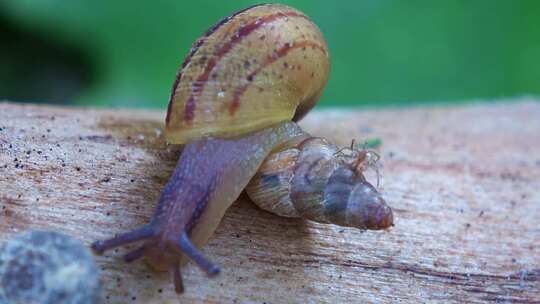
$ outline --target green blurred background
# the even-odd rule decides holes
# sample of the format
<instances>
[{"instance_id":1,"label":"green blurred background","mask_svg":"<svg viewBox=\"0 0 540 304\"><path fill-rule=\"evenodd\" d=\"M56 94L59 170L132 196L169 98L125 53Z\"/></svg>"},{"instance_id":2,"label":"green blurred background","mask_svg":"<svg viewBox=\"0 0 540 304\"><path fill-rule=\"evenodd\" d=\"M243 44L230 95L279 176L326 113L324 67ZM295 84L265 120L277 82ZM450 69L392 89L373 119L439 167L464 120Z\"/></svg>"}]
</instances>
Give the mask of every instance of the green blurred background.
<instances>
[{"instance_id":1,"label":"green blurred background","mask_svg":"<svg viewBox=\"0 0 540 304\"><path fill-rule=\"evenodd\" d=\"M540 0L426 0L422 1L406 0L310 1L281 1L303 11L319 25L329 44L332 58L332 74L320 106L382 105L427 102L456 102L466 100L515 96L540 93ZM23 101L108 106L152 107L164 108L177 70L193 41L219 19L237 10L258 3L253 1L184 1L178 0L132 1L0 0L0 99Z\"/></svg>"}]
</instances>

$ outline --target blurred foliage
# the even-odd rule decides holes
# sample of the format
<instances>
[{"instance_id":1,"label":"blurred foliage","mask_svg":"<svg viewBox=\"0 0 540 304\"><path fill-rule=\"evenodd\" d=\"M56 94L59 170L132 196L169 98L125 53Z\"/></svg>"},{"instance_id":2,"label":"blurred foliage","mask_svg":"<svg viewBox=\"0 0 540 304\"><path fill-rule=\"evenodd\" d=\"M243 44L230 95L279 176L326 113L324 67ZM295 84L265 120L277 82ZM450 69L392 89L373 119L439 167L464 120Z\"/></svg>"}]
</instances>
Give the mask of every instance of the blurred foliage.
<instances>
[{"instance_id":1,"label":"blurred foliage","mask_svg":"<svg viewBox=\"0 0 540 304\"><path fill-rule=\"evenodd\" d=\"M324 1L292 0L282 2L302 10L314 19L328 40L332 58L332 76L322 100L322 105L404 104L411 102L449 101L540 93L540 0L456 0L438 1L402 0ZM178 0L122 1L0 0L0 33L3 37L0 55L0 98L70 102L78 104L165 107L178 68L194 40L219 19L239 9L257 3L253 1L182 1Z\"/></svg>"}]
</instances>

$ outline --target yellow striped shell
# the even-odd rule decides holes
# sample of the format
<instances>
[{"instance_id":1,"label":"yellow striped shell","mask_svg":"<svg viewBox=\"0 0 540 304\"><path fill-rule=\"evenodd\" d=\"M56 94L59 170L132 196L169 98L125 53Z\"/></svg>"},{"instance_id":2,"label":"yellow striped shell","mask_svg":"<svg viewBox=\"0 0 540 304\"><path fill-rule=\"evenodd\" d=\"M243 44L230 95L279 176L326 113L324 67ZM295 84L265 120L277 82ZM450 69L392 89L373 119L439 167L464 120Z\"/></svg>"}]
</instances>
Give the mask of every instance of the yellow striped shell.
<instances>
[{"instance_id":1,"label":"yellow striped shell","mask_svg":"<svg viewBox=\"0 0 540 304\"><path fill-rule=\"evenodd\" d=\"M283 121L301 118L319 99L329 76L330 62L327 45L318 27L303 13L287 6L276 4L264 4L251 7L236 13L220 21L206 32L203 37L196 41L178 73L171 95L167 114L165 134L169 143L181 144L203 137L214 137L227 138L245 135Z\"/></svg>"}]
</instances>

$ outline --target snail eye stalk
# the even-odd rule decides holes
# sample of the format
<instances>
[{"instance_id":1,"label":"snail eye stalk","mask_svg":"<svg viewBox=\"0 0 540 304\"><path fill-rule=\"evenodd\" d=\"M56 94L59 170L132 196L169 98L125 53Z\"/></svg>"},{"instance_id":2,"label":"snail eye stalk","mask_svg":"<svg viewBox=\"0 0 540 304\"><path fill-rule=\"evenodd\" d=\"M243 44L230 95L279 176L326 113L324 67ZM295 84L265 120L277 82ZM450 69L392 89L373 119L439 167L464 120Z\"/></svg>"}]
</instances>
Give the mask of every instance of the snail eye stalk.
<instances>
[{"instance_id":1,"label":"snail eye stalk","mask_svg":"<svg viewBox=\"0 0 540 304\"><path fill-rule=\"evenodd\" d=\"M91 246L94 251L99 254L103 253L107 250L132 243L151 238L156 236L156 232L151 225L146 225L138 229L122 234L110 239L102 241L98 241L94 242Z\"/></svg>"},{"instance_id":2,"label":"snail eye stalk","mask_svg":"<svg viewBox=\"0 0 540 304\"><path fill-rule=\"evenodd\" d=\"M202 270L206 272L208 276L213 276L218 275L220 271L219 267L211 262L202 255L200 251L196 248L190 240L185 232L183 232L177 244L181 252L185 254L197 264Z\"/></svg>"}]
</instances>

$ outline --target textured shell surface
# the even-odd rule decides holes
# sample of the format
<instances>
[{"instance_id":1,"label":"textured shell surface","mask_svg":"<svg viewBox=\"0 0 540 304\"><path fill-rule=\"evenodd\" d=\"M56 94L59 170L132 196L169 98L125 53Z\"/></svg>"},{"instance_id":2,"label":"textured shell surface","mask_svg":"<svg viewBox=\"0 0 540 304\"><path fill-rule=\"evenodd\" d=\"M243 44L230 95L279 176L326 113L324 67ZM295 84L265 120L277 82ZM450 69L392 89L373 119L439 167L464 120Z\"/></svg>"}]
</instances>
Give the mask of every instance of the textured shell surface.
<instances>
[{"instance_id":1,"label":"textured shell surface","mask_svg":"<svg viewBox=\"0 0 540 304\"><path fill-rule=\"evenodd\" d=\"M319 209L324 208L323 201L323 194L326 183L335 169L342 164L342 159L335 157L338 147L321 138L311 138L298 145L295 145L274 153L267 158L255 176L250 182L246 188L248 195L260 208L285 217L306 217L323 222L322 213ZM294 185L294 179L310 180L309 186L300 188ZM302 168L308 166L309 170L302 176L298 176L299 171L307 171ZM309 216L304 213L310 212Z\"/></svg>"},{"instance_id":2,"label":"textured shell surface","mask_svg":"<svg viewBox=\"0 0 540 304\"><path fill-rule=\"evenodd\" d=\"M322 138L310 137L303 141L275 152L266 159L246 188L246 192L256 205L263 209L284 217L299 217L323 223L329 223L363 229L385 229L393 225L393 218L392 211L380 194L365 178L363 174L367 168L374 165L370 151L347 148L339 148Z\"/></svg>"},{"instance_id":3,"label":"textured shell surface","mask_svg":"<svg viewBox=\"0 0 540 304\"><path fill-rule=\"evenodd\" d=\"M329 76L330 60L327 45L319 29L308 17L298 10L279 4L264 4L251 7L236 13L222 20L208 30L201 38L196 41L178 73L172 90L167 113L165 134L169 143L181 144L203 137L214 137L227 138L241 136L284 121L301 118L308 110L312 108L321 95Z\"/></svg>"}]
</instances>

